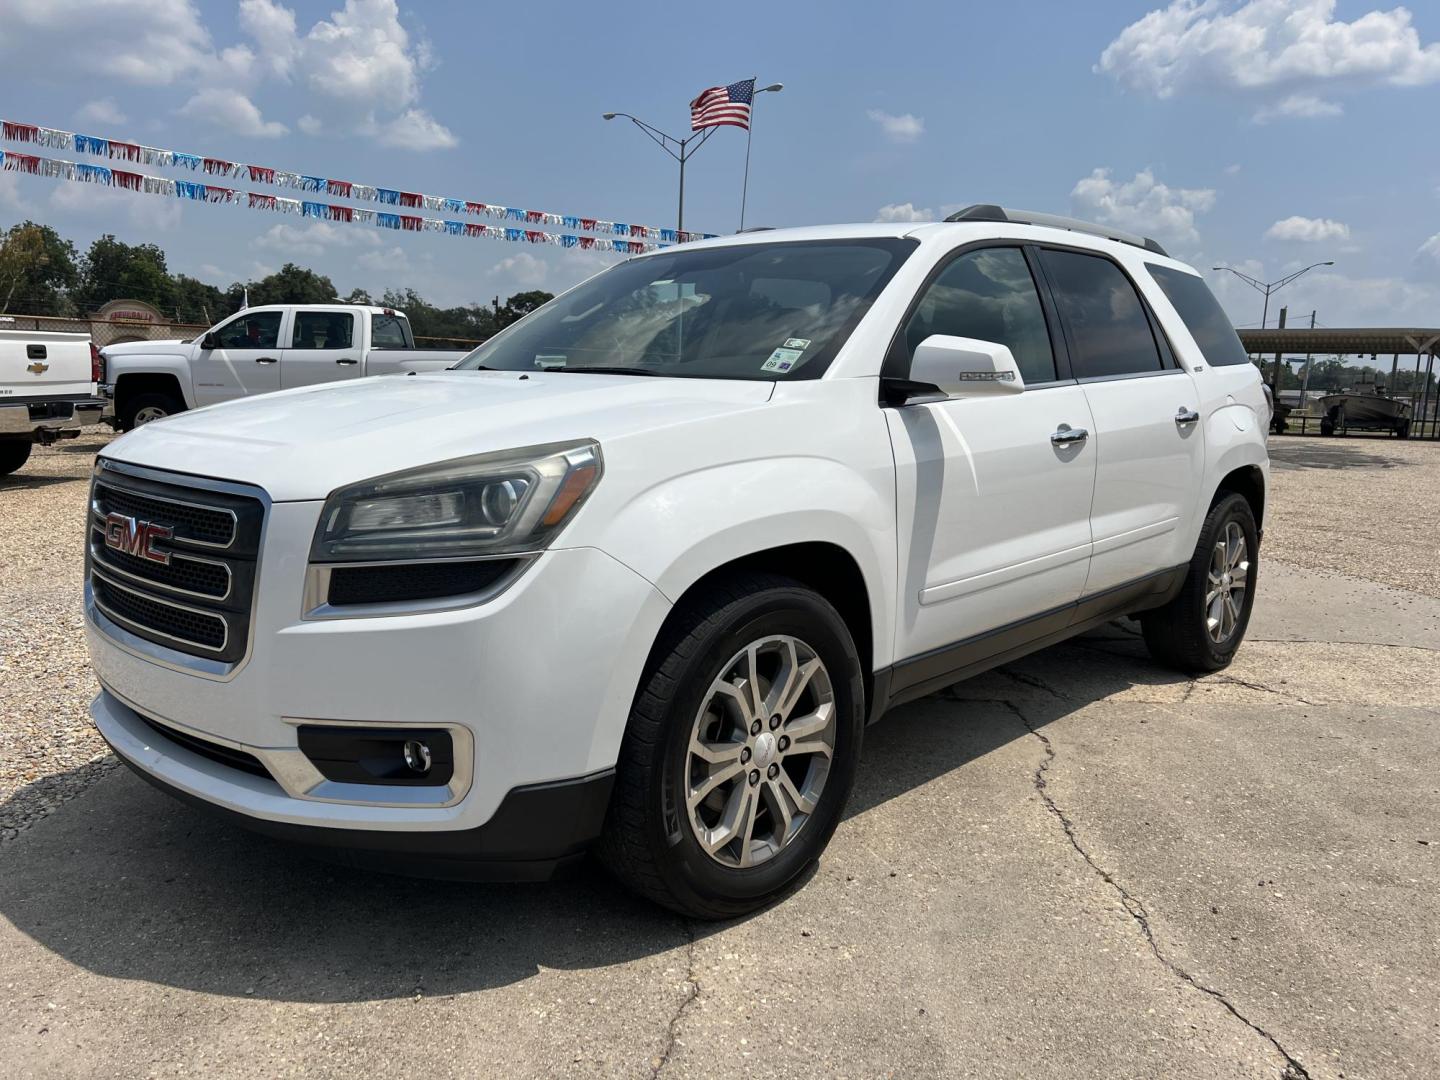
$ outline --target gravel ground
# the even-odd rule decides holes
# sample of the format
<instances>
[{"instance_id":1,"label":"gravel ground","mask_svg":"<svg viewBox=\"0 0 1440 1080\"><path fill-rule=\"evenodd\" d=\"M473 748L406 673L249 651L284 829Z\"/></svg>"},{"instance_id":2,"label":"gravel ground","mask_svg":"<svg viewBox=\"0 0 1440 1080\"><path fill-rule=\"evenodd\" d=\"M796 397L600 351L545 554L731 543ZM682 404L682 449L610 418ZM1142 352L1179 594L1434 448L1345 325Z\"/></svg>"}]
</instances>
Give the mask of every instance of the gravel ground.
<instances>
[{"instance_id":1,"label":"gravel ground","mask_svg":"<svg viewBox=\"0 0 1440 1080\"><path fill-rule=\"evenodd\" d=\"M116 764L89 723L86 708L98 689L88 667L81 612L84 494L93 457L111 437L106 429L91 429L79 439L36 451L20 473L0 479L0 842L75 795ZM1273 492L1266 537L1266 558L1440 597L1440 561L1435 558L1440 526L1440 443L1358 438L1283 437L1271 440Z\"/></svg>"},{"instance_id":2,"label":"gravel ground","mask_svg":"<svg viewBox=\"0 0 1440 1080\"><path fill-rule=\"evenodd\" d=\"M1341 574L1440 598L1440 441L1399 441L1384 437L1333 438L1285 436L1270 438L1272 462L1272 507L1268 512L1264 551L1266 558L1324 572Z\"/></svg>"}]
</instances>

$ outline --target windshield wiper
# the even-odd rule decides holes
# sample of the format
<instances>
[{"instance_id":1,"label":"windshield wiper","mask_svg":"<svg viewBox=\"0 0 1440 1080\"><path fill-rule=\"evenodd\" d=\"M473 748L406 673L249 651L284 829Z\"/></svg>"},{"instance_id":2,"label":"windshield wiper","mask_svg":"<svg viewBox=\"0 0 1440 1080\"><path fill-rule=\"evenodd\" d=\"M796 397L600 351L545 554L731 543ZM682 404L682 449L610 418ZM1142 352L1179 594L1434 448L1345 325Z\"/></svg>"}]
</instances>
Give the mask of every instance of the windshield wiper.
<instances>
[{"instance_id":1,"label":"windshield wiper","mask_svg":"<svg viewBox=\"0 0 1440 1080\"><path fill-rule=\"evenodd\" d=\"M568 366L551 368L546 370L553 372L593 373L623 375L650 376L659 376L663 377L663 373L656 369L619 366Z\"/></svg>"}]
</instances>

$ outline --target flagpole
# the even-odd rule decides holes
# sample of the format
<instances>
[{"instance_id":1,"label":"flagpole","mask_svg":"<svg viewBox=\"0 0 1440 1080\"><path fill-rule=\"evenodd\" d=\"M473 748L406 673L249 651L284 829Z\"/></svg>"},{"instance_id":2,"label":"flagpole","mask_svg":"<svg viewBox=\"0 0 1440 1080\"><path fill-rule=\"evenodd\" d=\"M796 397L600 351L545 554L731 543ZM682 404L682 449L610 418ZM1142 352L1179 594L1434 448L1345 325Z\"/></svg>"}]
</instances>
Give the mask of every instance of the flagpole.
<instances>
[{"instance_id":1,"label":"flagpole","mask_svg":"<svg viewBox=\"0 0 1440 1080\"><path fill-rule=\"evenodd\" d=\"M739 231L743 232L745 225L745 218L748 194L748 174L750 161L751 147L755 117L754 99L759 93L770 92L777 92L783 89L783 84L777 83L761 89L753 89L754 82L758 81L758 77L752 77L752 97L750 121L747 125L747 144L742 185L742 202L740 210Z\"/></svg>"}]
</instances>

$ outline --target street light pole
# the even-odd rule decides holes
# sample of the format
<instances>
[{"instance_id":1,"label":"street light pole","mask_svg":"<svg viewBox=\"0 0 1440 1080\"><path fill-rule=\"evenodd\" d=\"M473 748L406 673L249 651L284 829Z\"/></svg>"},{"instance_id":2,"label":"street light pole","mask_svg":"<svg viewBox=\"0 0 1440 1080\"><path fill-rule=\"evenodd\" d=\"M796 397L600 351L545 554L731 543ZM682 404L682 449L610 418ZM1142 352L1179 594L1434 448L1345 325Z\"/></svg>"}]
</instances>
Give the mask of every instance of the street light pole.
<instances>
[{"instance_id":1,"label":"street light pole","mask_svg":"<svg viewBox=\"0 0 1440 1080\"><path fill-rule=\"evenodd\" d=\"M752 99L751 117L747 127L747 144L744 171L744 178L742 182L742 203L740 211L739 230L743 233L748 191L748 174L755 113L754 106L754 97L761 93L770 92L780 92L785 86L781 83L775 83L766 87L755 90Z\"/></svg>"},{"instance_id":2,"label":"street light pole","mask_svg":"<svg viewBox=\"0 0 1440 1080\"><path fill-rule=\"evenodd\" d=\"M683 229L685 164L700 149L715 131L716 127L709 127L698 133L694 133L684 138L677 138L668 134L630 114L622 112L607 112L601 115L606 121L622 117L630 120L667 153L679 163L679 197L677 217L677 232Z\"/></svg>"},{"instance_id":3,"label":"street light pole","mask_svg":"<svg viewBox=\"0 0 1440 1080\"><path fill-rule=\"evenodd\" d=\"M1291 283L1309 271L1320 266L1334 266L1334 261L1324 261L1312 264L1273 282L1262 282L1232 267L1226 266L1214 266L1211 270L1218 271L1224 270L1232 273L1264 295L1261 329L1264 329L1268 320L1268 302L1271 294Z\"/></svg>"}]
</instances>

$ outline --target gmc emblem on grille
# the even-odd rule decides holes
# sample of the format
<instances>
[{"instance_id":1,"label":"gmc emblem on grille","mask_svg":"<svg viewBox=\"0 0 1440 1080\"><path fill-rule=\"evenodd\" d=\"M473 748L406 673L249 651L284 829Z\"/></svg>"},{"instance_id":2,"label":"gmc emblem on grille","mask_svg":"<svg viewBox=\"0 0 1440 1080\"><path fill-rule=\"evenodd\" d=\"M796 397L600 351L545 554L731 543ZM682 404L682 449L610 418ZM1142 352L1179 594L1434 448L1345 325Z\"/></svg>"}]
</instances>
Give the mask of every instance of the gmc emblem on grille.
<instances>
[{"instance_id":1,"label":"gmc emblem on grille","mask_svg":"<svg viewBox=\"0 0 1440 1080\"><path fill-rule=\"evenodd\" d=\"M155 541L172 538L174 532L171 528L112 512L106 515L105 528L105 543L107 547L133 556L168 565L172 556L167 552L154 548Z\"/></svg>"}]
</instances>

